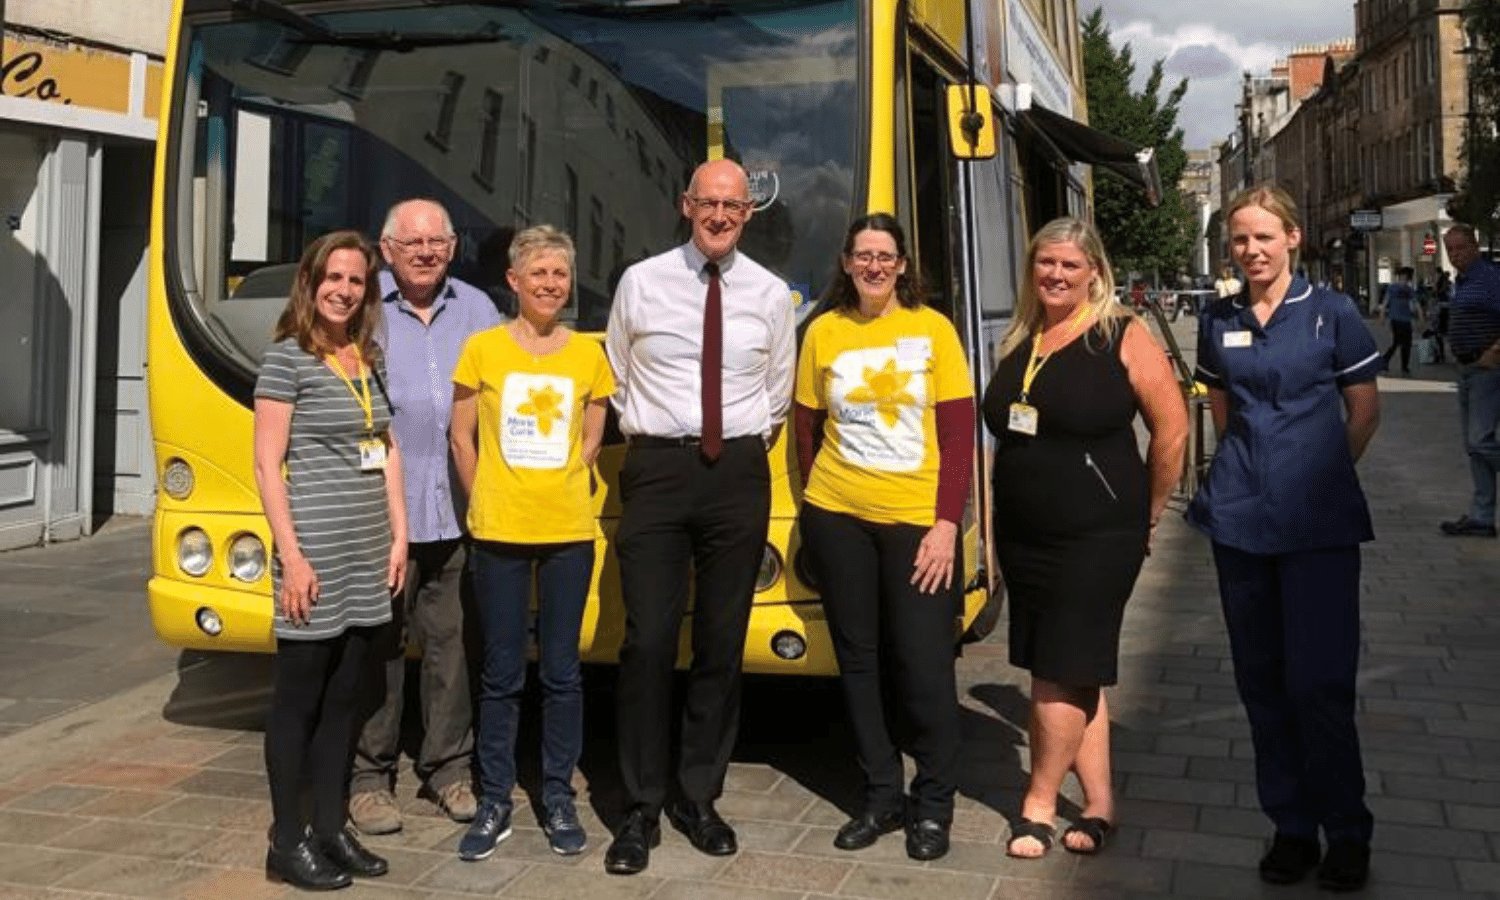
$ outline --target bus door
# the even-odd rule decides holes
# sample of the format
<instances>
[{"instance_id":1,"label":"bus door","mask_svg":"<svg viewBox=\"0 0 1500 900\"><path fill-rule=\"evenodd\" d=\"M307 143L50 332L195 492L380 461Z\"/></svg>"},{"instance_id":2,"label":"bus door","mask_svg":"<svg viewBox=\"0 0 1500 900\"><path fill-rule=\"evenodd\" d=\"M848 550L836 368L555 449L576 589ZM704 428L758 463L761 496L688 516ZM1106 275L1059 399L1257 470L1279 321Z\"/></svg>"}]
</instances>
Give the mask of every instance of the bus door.
<instances>
[{"instance_id":1,"label":"bus door","mask_svg":"<svg viewBox=\"0 0 1500 900\"><path fill-rule=\"evenodd\" d=\"M967 242L967 217L976 215L967 178L949 148L945 89L960 80L948 77L934 60L913 47L906 60L907 118L904 124L904 154L898 157L898 196L907 214L914 258L927 292L927 303L952 318L965 349L971 372L975 374L976 405L989 367L979 344L979 309L974 288L968 284L970 258L977 250ZM985 565L990 527L987 499L987 479L978 461L963 525L965 594L988 589L993 565ZM978 621L982 632L993 625L993 618L981 615ZM984 459L976 428L976 461ZM980 218L975 224L994 226ZM983 637L977 631L967 637Z\"/></svg>"}]
</instances>

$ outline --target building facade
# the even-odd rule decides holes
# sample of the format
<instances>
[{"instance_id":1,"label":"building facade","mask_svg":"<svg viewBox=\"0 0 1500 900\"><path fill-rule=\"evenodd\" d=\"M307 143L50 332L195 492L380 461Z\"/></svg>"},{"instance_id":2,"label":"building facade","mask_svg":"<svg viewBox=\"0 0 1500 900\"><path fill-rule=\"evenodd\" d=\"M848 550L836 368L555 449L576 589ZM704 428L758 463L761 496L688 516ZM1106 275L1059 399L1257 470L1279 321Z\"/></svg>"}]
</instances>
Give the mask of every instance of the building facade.
<instances>
[{"instance_id":1,"label":"building facade","mask_svg":"<svg viewBox=\"0 0 1500 900\"><path fill-rule=\"evenodd\" d=\"M0 549L90 534L96 520L112 513L144 513L152 508L154 481L144 383L146 260L152 160L169 10L167 1L120 3L109 0L12 0L0 6L0 211L0 321L0 528Z\"/></svg>"}]
</instances>

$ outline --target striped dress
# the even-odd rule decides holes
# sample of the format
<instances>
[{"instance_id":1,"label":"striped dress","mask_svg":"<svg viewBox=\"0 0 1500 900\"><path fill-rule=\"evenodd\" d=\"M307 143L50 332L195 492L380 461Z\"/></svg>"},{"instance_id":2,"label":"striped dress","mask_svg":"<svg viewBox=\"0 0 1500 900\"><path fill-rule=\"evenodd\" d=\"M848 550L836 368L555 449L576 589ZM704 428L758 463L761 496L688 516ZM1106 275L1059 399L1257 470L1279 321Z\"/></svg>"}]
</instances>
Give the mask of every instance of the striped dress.
<instances>
[{"instance_id":1,"label":"striped dress","mask_svg":"<svg viewBox=\"0 0 1500 900\"><path fill-rule=\"evenodd\" d=\"M278 614L274 619L277 639L310 640L335 637L350 627L381 625L391 618L390 593L385 583L392 538L383 472L360 469L359 441L367 437L363 409L341 377L290 338L270 345L264 356L254 395L293 404L285 467L291 513L298 544L318 577L319 591L308 625L294 628ZM370 379L374 433L379 435L390 427L390 410L383 369L377 366L378 377ZM275 596L281 596L281 567L278 559L272 563Z\"/></svg>"}]
</instances>

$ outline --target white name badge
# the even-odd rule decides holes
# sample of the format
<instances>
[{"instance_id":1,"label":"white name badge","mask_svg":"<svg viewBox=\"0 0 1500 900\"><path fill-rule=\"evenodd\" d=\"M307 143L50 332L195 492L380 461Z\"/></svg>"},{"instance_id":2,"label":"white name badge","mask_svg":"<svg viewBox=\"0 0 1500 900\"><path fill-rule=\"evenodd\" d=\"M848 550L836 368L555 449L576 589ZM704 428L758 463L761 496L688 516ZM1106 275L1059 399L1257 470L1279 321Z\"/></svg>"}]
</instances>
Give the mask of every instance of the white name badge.
<instances>
[{"instance_id":1,"label":"white name badge","mask_svg":"<svg viewBox=\"0 0 1500 900\"><path fill-rule=\"evenodd\" d=\"M1037 434L1039 418L1038 409L1028 404L1017 402L1011 404L1009 408L1008 430L1033 437Z\"/></svg>"},{"instance_id":2,"label":"white name badge","mask_svg":"<svg viewBox=\"0 0 1500 900\"><path fill-rule=\"evenodd\" d=\"M1237 348L1248 347L1252 345L1252 333L1248 330L1242 330L1238 331L1228 331L1223 333L1222 345L1226 348Z\"/></svg>"},{"instance_id":3,"label":"white name badge","mask_svg":"<svg viewBox=\"0 0 1500 900\"><path fill-rule=\"evenodd\" d=\"M925 362L931 357L931 343L929 338L925 337L898 338L897 345L898 364L913 364Z\"/></svg>"},{"instance_id":4,"label":"white name badge","mask_svg":"<svg viewBox=\"0 0 1500 900\"><path fill-rule=\"evenodd\" d=\"M369 439L359 441L360 465L362 471L373 471L382 470L386 467L387 453L385 443L379 439Z\"/></svg>"}]
</instances>

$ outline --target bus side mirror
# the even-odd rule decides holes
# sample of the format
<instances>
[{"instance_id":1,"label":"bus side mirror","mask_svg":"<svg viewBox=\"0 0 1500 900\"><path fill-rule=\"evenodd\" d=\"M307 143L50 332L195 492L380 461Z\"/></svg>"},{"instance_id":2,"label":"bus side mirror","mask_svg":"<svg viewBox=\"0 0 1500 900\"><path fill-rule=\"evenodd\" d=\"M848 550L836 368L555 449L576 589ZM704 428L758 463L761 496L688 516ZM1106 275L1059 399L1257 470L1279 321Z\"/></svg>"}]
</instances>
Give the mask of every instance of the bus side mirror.
<instances>
[{"instance_id":1,"label":"bus side mirror","mask_svg":"<svg viewBox=\"0 0 1500 900\"><path fill-rule=\"evenodd\" d=\"M948 86L946 93L948 110L950 144L955 158L975 160L993 158L997 152L992 101L988 89L981 83Z\"/></svg>"}]
</instances>

